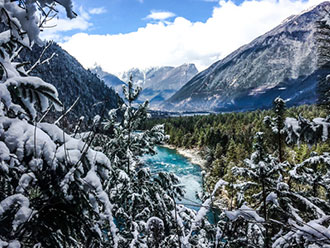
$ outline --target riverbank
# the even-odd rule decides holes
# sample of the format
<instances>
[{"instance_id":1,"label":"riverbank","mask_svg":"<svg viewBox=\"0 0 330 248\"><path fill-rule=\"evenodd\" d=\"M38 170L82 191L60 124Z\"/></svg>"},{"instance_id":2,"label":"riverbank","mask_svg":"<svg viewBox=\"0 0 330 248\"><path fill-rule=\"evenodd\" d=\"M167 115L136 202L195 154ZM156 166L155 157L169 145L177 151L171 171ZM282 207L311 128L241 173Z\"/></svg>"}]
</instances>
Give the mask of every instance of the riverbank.
<instances>
[{"instance_id":1,"label":"riverbank","mask_svg":"<svg viewBox=\"0 0 330 248\"><path fill-rule=\"evenodd\" d=\"M176 150L179 154L187 158L190 162L199 166L200 166L202 170L205 170L206 162L206 160L205 159L201 157L200 152L199 150L195 148L191 149L182 148L180 147L176 147L172 145L166 144L164 144L160 146L162 146L167 148Z\"/></svg>"},{"instance_id":2,"label":"riverbank","mask_svg":"<svg viewBox=\"0 0 330 248\"><path fill-rule=\"evenodd\" d=\"M200 154L200 152L197 148L193 149L179 148L172 145L166 144L164 144L160 146L171 149L176 150L177 153L184 157L188 159L190 163L194 164L198 166L203 170L205 171L206 165L206 161ZM213 206L218 208L221 209L227 209L228 204L229 200L227 196L221 195L222 196L217 195L213 200ZM192 186L192 184L190 183L185 183L185 184L187 188L186 189ZM190 188L190 195L191 195L195 194L196 190L191 190ZM203 190L202 187L201 190ZM209 192L210 193L213 191Z\"/></svg>"}]
</instances>

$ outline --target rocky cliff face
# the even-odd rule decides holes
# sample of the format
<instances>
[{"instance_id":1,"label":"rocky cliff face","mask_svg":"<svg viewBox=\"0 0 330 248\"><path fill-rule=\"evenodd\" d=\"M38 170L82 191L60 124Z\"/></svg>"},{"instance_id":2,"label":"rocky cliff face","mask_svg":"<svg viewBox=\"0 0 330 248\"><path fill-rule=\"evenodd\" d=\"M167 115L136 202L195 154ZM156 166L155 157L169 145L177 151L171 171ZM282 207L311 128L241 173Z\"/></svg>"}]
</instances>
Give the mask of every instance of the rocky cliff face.
<instances>
[{"instance_id":1,"label":"rocky cliff face","mask_svg":"<svg viewBox=\"0 0 330 248\"><path fill-rule=\"evenodd\" d=\"M325 2L296 16L291 16L274 29L235 51L225 58L217 62L194 77L161 106L166 110L187 110L191 111L202 110L225 111L242 111L270 107L274 98L280 96L286 100L288 105L295 105L316 102L316 87L318 77L324 76L326 72L318 67L317 58L317 49L315 41L316 22L323 18L330 9L330 2Z\"/></svg>"}]
</instances>

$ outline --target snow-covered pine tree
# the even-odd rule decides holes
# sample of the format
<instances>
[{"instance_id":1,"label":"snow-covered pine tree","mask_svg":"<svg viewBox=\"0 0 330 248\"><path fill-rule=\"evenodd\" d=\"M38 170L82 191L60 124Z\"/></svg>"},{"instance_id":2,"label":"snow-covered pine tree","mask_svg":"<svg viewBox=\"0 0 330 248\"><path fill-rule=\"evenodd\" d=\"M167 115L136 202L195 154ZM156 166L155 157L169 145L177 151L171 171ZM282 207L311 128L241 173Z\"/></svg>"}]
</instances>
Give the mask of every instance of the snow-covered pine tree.
<instances>
[{"instance_id":1,"label":"snow-covered pine tree","mask_svg":"<svg viewBox=\"0 0 330 248\"><path fill-rule=\"evenodd\" d=\"M290 186L287 185L281 192L282 198L289 202L287 211L282 212L287 216L287 221L282 223L282 228L278 235L274 236L274 240L273 247L325 247L330 245L330 213L329 194L330 190L329 186L330 178L330 153L326 152L322 154L311 152L311 156L298 164L291 165L291 169L288 171L289 177L287 182ZM315 118L311 121L299 116L298 120L294 118L286 118L285 125L285 131L287 134L287 143L292 144L299 144L306 143L310 146L329 141L330 118Z\"/></svg>"},{"instance_id":2,"label":"snow-covered pine tree","mask_svg":"<svg viewBox=\"0 0 330 248\"><path fill-rule=\"evenodd\" d=\"M238 191L238 205L239 209L234 211L225 211L221 224L223 231L223 238L233 247L270 247L271 242L270 238L274 228L269 223L269 219L272 215L273 201L276 201L276 197L277 187L282 178L284 164L278 162L276 158L268 154L265 147L263 139L263 133L258 132L255 137L254 152L249 159L245 159L245 167L232 167L232 174L242 180L233 186ZM254 210L249 206L253 206ZM227 222L225 217L227 217Z\"/></svg>"},{"instance_id":3,"label":"snow-covered pine tree","mask_svg":"<svg viewBox=\"0 0 330 248\"><path fill-rule=\"evenodd\" d=\"M159 231L165 232L161 235L168 235L169 230L173 228L171 210L174 209L173 197L180 197L183 193L182 189L179 185L178 178L172 174L162 173L153 176L149 169L144 167L140 157L144 154L150 153L153 154L155 144L165 141L164 127L162 125L156 126L150 130L142 132L136 131L139 126L147 117L147 111L148 101L137 107L133 106L136 99L137 99L142 88L134 88L131 78L127 85L123 89L126 101L119 109L109 111L109 118L105 123L105 128L110 130L110 136L101 142L105 152L112 162L112 166L107 188L112 203L114 203L113 214L116 218L118 228L123 238L120 242L122 247L144 247L148 243L160 245L157 237L149 233L154 232L155 228L148 226L155 224L153 220L160 220L162 227Z\"/></svg>"},{"instance_id":4,"label":"snow-covered pine tree","mask_svg":"<svg viewBox=\"0 0 330 248\"><path fill-rule=\"evenodd\" d=\"M327 15L316 23L316 41L318 56L318 65L323 75L319 77L317 88L318 97L317 102L320 105L325 107L330 114L330 107L330 37L330 12Z\"/></svg>"},{"instance_id":5,"label":"snow-covered pine tree","mask_svg":"<svg viewBox=\"0 0 330 248\"><path fill-rule=\"evenodd\" d=\"M287 247L308 247L313 244L317 247L323 247L329 244L330 239L329 193L329 164L330 160L329 153L318 154L312 153L310 158L297 165L291 165L287 162L281 163L276 159L265 153L262 143L257 133L256 151L246 162L246 166L233 168L233 172L239 176L244 176L242 183L236 185L237 190L242 192L242 197L247 195L251 197L246 199L256 212L253 212L254 219L243 214L241 209L232 212L225 212L224 217L235 221L221 222L225 239L232 238L226 242L235 245L242 245L241 241L248 242L251 232L258 230L257 234L264 233L268 234L268 238L260 235L259 241L264 241L258 246ZM294 144L306 143L310 146L318 143L327 141L330 126L329 118L316 118L310 121L300 116L298 120L294 118L286 118L280 128L273 119L268 121L275 131L282 130L281 134L285 134L287 143ZM251 229L259 215L264 217L267 226L259 224L258 228ZM265 154L264 158L259 154ZM251 247L258 245L254 243ZM257 188L253 192L252 188Z\"/></svg>"},{"instance_id":6,"label":"snow-covered pine tree","mask_svg":"<svg viewBox=\"0 0 330 248\"><path fill-rule=\"evenodd\" d=\"M273 117L267 116L264 118L264 122L267 127L271 128L272 131L275 137L275 141L277 145L277 150L279 161L282 162L284 161L283 154L284 138L285 116L285 101L279 97L276 97L273 103L273 111L275 116Z\"/></svg>"},{"instance_id":7,"label":"snow-covered pine tree","mask_svg":"<svg viewBox=\"0 0 330 248\"><path fill-rule=\"evenodd\" d=\"M329 139L330 125L330 115L325 118L318 117L313 119L314 120L309 120L301 116L298 117L298 119L289 117L285 119L285 126L284 130L286 134L286 143L290 145L305 143L311 146L320 142L325 142Z\"/></svg>"},{"instance_id":8,"label":"snow-covered pine tree","mask_svg":"<svg viewBox=\"0 0 330 248\"><path fill-rule=\"evenodd\" d=\"M277 208L283 213L281 214L286 217L277 223L281 224L281 229L278 234L274 236L274 240L273 247L309 247L313 244L313 247L325 247L330 245L330 213L329 194L330 190L329 186L330 178L330 157L328 152L318 156L316 153L312 153L310 158L308 158L301 163L294 166L289 172L290 178L289 180L291 185L290 190L287 184L283 184L281 192L278 195L278 203L285 202L287 208L281 207Z\"/></svg>"},{"instance_id":9,"label":"snow-covered pine tree","mask_svg":"<svg viewBox=\"0 0 330 248\"><path fill-rule=\"evenodd\" d=\"M49 107L49 102L59 109L61 106L56 89L51 85L36 77L29 76L23 65L12 62L20 50L21 45L30 48L35 43L42 44L38 36L42 22L38 17L38 13L45 14L45 18L51 17L56 4L62 5L66 10L68 18L74 17L71 0L56 1L48 0L15 1L5 0L0 3L0 16L4 29L0 35L0 175L0 246L13 248L24 247L102 247L105 243L113 247L117 247L118 240L117 231L112 215L112 206L107 195L104 190L103 185L108 178L110 167L110 161L104 154L91 150L86 143L71 137L54 124L36 122L36 111L44 111ZM105 237L102 230L105 225L110 227L111 235Z\"/></svg>"},{"instance_id":10,"label":"snow-covered pine tree","mask_svg":"<svg viewBox=\"0 0 330 248\"><path fill-rule=\"evenodd\" d=\"M108 119L105 123L105 128L109 130L107 137L99 136L99 142L111 161L111 167L110 178L107 185L107 190L113 205L113 215L116 219L118 230L122 238L119 243L121 247L189 247L193 244L197 247L205 247L210 242L206 237L210 234L204 228L212 229L205 218L205 211L199 215L195 211L175 202L182 197L184 192L179 180L174 174L164 172L152 173L148 168L144 167L141 156L145 154L153 154L155 145L164 141L166 137L163 125L155 126L151 130L141 131L136 130L147 117L147 101L137 107L134 103L138 96L141 89L133 86L132 77L123 90L126 100L120 109L110 111Z\"/></svg>"}]
</instances>

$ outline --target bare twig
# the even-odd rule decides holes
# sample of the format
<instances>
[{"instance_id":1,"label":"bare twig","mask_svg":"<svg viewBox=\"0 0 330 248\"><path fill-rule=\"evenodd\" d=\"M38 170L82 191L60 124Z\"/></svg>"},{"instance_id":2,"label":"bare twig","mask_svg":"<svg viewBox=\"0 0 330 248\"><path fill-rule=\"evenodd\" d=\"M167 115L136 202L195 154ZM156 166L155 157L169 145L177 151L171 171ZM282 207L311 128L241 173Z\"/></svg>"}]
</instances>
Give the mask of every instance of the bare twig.
<instances>
[{"instance_id":1,"label":"bare twig","mask_svg":"<svg viewBox=\"0 0 330 248\"><path fill-rule=\"evenodd\" d=\"M40 119L38 122L39 123L41 123L43 120L47 115L51 109L53 105L52 103L48 108L44 114Z\"/></svg>"},{"instance_id":2,"label":"bare twig","mask_svg":"<svg viewBox=\"0 0 330 248\"><path fill-rule=\"evenodd\" d=\"M55 55L55 53L54 53L48 58L42 61L41 60L41 59L46 51L53 43L54 42L49 42L45 47L41 53L38 59L30 68L26 73L29 74L39 65L41 65L45 63L50 61Z\"/></svg>"},{"instance_id":3,"label":"bare twig","mask_svg":"<svg viewBox=\"0 0 330 248\"><path fill-rule=\"evenodd\" d=\"M39 5L43 11L44 16L45 16L41 22L40 21L39 28L42 28L45 23L50 20L54 18L55 14L56 16L58 12L55 8L55 4L53 2L51 5L47 5L47 6L49 9L47 13L43 10L43 8ZM54 12L55 12L54 16L50 17L49 17L53 11ZM39 4L38 1L37 3Z\"/></svg>"},{"instance_id":4,"label":"bare twig","mask_svg":"<svg viewBox=\"0 0 330 248\"><path fill-rule=\"evenodd\" d=\"M22 50L23 48L23 46L20 46L14 53L13 51L12 57L11 55L10 61L13 61L19 54Z\"/></svg>"},{"instance_id":5,"label":"bare twig","mask_svg":"<svg viewBox=\"0 0 330 248\"><path fill-rule=\"evenodd\" d=\"M58 124L60 120L66 116L75 106L78 102L80 98L80 96L78 96L78 97L72 105L53 123L56 125Z\"/></svg>"}]
</instances>

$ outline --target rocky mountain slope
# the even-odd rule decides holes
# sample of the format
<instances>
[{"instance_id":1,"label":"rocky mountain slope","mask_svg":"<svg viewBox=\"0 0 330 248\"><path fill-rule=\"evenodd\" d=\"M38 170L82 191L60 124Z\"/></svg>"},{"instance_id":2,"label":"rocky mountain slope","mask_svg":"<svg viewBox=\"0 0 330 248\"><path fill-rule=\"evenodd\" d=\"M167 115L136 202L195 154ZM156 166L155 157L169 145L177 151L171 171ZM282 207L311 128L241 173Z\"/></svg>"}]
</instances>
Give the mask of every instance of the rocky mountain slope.
<instances>
[{"instance_id":1,"label":"rocky mountain slope","mask_svg":"<svg viewBox=\"0 0 330 248\"><path fill-rule=\"evenodd\" d=\"M330 2L325 2L296 16L291 16L271 31L257 38L250 43L240 48L195 76L184 86L162 105L163 109L172 110L194 111L199 110L228 111L242 111L270 107L274 98L280 96L286 100L288 105L295 105L307 103L312 103L316 101L316 87L318 78L327 74L326 70L319 68L317 58L317 47L315 42L316 30L316 22L323 18L330 9Z\"/></svg>"},{"instance_id":2,"label":"rocky mountain slope","mask_svg":"<svg viewBox=\"0 0 330 248\"><path fill-rule=\"evenodd\" d=\"M105 83L89 70L84 69L80 63L57 44L52 44L45 52L41 60L51 57L53 53L55 55L49 62L38 66L32 71L31 75L35 75L40 77L45 81L54 85L58 89L60 99L66 108L70 107L79 95L80 98L77 104L70 113L71 120L73 120L82 116L89 118L93 118L96 114L100 114L105 109L109 110L110 109L115 108L123 101L115 92L115 91L106 86ZM34 45L33 51L25 50L20 53L20 61L28 61L32 65L39 57L42 52L43 48Z\"/></svg>"}]
</instances>

